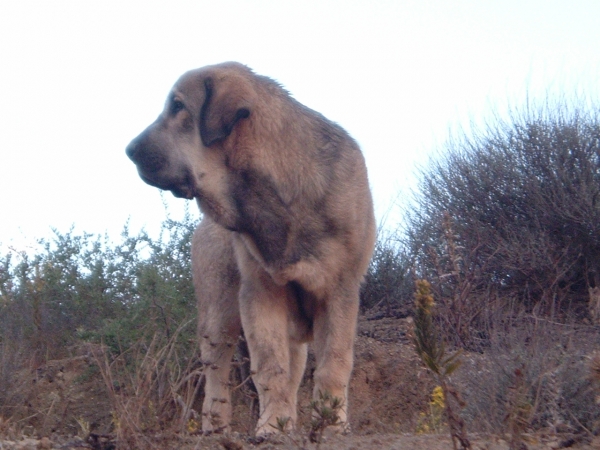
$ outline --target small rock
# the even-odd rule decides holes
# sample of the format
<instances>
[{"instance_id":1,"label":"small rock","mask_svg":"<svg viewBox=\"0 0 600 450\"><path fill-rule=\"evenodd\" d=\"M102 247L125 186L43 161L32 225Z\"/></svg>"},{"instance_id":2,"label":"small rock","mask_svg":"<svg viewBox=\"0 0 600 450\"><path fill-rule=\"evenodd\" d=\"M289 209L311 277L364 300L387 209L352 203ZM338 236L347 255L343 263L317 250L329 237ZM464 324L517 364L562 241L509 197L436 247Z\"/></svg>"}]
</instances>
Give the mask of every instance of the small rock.
<instances>
[{"instance_id":1,"label":"small rock","mask_svg":"<svg viewBox=\"0 0 600 450\"><path fill-rule=\"evenodd\" d=\"M52 443L48 437L43 437L37 444L37 449L44 450L50 450L52 447Z\"/></svg>"},{"instance_id":2,"label":"small rock","mask_svg":"<svg viewBox=\"0 0 600 450\"><path fill-rule=\"evenodd\" d=\"M35 439L27 438L23 440L19 442L18 442L15 448L18 450L37 450L38 441Z\"/></svg>"},{"instance_id":3,"label":"small rock","mask_svg":"<svg viewBox=\"0 0 600 450\"><path fill-rule=\"evenodd\" d=\"M225 436L225 437L221 438L220 443L225 449L226 450L243 450L243 445L239 440Z\"/></svg>"},{"instance_id":4,"label":"small rock","mask_svg":"<svg viewBox=\"0 0 600 450\"><path fill-rule=\"evenodd\" d=\"M5 450L13 450L16 446L16 442L8 440L4 440L0 441L0 449Z\"/></svg>"}]
</instances>

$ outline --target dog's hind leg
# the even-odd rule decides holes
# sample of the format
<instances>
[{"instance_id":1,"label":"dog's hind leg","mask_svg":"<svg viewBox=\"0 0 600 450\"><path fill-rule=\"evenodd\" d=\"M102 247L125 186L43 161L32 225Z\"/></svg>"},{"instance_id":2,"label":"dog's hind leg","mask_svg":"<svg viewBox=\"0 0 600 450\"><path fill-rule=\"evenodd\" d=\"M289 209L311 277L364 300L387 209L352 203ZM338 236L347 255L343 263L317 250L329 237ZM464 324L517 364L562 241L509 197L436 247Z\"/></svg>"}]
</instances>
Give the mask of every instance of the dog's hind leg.
<instances>
[{"instance_id":1,"label":"dog's hind leg","mask_svg":"<svg viewBox=\"0 0 600 450\"><path fill-rule=\"evenodd\" d=\"M291 417L293 426L295 426L297 419L297 396L304 374L306 366L308 350L308 344L305 342L292 341L290 347L290 391L293 395L292 400L291 400L294 406L293 413Z\"/></svg>"},{"instance_id":2,"label":"dog's hind leg","mask_svg":"<svg viewBox=\"0 0 600 450\"><path fill-rule=\"evenodd\" d=\"M333 293L326 303L321 304L316 312L314 322L314 346L316 361L316 367L314 375L314 385L313 400L329 403L339 402L338 414L338 431L344 431L349 429L347 413L348 409L348 390L353 364L353 351L359 303L359 295L358 282L355 289L339 289Z\"/></svg>"}]
</instances>

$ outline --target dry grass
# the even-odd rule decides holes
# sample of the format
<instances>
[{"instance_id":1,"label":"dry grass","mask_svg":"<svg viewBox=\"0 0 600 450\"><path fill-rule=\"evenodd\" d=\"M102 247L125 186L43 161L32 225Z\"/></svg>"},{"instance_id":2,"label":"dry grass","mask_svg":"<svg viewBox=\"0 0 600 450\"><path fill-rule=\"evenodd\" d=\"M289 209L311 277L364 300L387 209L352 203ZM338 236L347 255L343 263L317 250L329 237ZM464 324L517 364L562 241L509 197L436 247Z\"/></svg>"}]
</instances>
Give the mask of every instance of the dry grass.
<instances>
[{"instance_id":1,"label":"dry grass","mask_svg":"<svg viewBox=\"0 0 600 450\"><path fill-rule=\"evenodd\" d=\"M34 362L34 358L28 360L25 355L30 354L24 346L24 342L17 342L5 339L0 345L0 436L11 438L30 434L37 429L43 429L52 414L56 400L49 404L39 400L39 383L36 383L38 377L44 377L44 373L40 372Z\"/></svg>"},{"instance_id":2,"label":"dry grass","mask_svg":"<svg viewBox=\"0 0 600 450\"><path fill-rule=\"evenodd\" d=\"M148 343L141 341L114 357L104 347L102 353L96 359L112 405L113 424L118 448L160 448L147 437L151 435L188 432L194 433L199 431L200 418L193 405L199 396L203 374L201 366L195 360L188 360L187 365L182 365L183 358L178 353L177 339L185 324L166 341L156 332Z\"/></svg>"},{"instance_id":3,"label":"dry grass","mask_svg":"<svg viewBox=\"0 0 600 450\"><path fill-rule=\"evenodd\" d=\"M507 432L511 434L516 449L523 433L542 430L552 433L591 437L599 431L600 409L595 401L595 390L590 363L590 357L600 344L600 335L594 327L554 322L526 314L516 314L512 319L507 314L490 326L491 334L490 344L483 354L470 354L465 357L465 367L455 375L455 381L465 395L466 402L465 417L474 429L497 434Z\"/></svg>"}]
</instances>

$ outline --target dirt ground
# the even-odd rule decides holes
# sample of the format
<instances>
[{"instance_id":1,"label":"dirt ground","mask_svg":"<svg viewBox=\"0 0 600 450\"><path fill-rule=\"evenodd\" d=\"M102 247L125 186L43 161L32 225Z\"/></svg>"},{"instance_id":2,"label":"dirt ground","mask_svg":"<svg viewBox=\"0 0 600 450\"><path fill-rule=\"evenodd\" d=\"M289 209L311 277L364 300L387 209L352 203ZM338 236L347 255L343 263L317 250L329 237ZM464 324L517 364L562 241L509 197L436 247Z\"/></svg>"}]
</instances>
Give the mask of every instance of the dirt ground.
<instances>
[{"instance_id":1,"label":"dirt ground","mask_svg":"<svg viewBox=\"0 0 600 450\"><path fill-rule=\"evenodd\" d=\"M437 450L453 448L449 434L416 434L423 413L428 411L429 396L435 384L415 353L409 337L411 320L387 318L376 320L360 318L355 350L355 365L350 390L350 414L352 433L344 436L330 435L319 445L307 441L310 416L310 381L315 360L310 357L299 400L299 430L293 434L276 436L259 443L251 435L253 424L247 398L240 393L235 399L233 434L225 436L202 436L158 435L144 437L137 441L137 447L152 449L217 449L221 450L262 449L414 449ZM85 353L58 361L52 361L32 372L24 375L23 383L33 385L31 396L21 399L41 412L15 426L0 419L0 450L59 449L71 450L80 449L108 450L114 448L111 407L100 375L90 355ZM549 433L524 436L525 447L518 449L600 449L600 438L589 435L584 438ZM468 434L474 449L499 450L509 449L508 437ZM89 424L90 434L84 432L82 424Z\"/></svg>"}]
</instances>

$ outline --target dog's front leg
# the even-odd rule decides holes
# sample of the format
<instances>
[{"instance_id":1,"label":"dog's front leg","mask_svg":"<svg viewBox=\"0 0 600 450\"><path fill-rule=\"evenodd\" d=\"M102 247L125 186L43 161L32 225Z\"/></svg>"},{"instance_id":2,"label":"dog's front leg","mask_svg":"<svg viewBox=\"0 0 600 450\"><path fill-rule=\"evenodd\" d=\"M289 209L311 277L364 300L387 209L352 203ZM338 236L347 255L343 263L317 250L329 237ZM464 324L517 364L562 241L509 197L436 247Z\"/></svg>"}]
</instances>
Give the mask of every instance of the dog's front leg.
<instances>
[{"instance_id":1,"label":"dog's front leg","mask_svg":"<svg viewBox=\"0 0 600 450\"><path fill-rule=\"evenodd\" d=\"M294 302L289 287L276 285L268 274L248 255L247 259L240 264L242 275L239 303L243 327L249 350L254 383L259 394L260 414L256 431L257 436L275 433L282 424L287 428L292 428L297 420L296 405L297 390L306 356L306 346L292 337L290 332L294 319L290 308Z\"/></svg>"}]
</instances>

